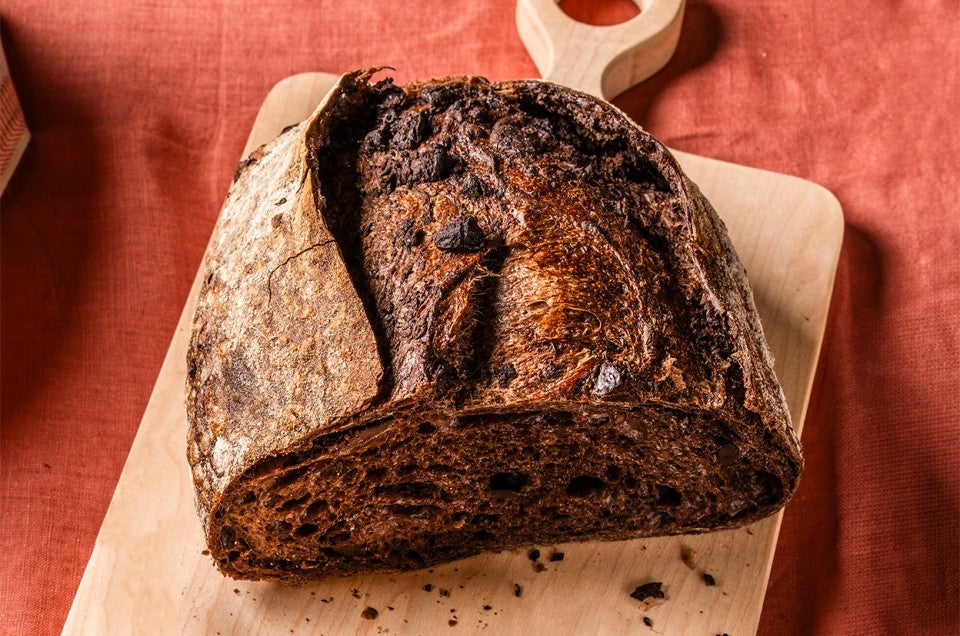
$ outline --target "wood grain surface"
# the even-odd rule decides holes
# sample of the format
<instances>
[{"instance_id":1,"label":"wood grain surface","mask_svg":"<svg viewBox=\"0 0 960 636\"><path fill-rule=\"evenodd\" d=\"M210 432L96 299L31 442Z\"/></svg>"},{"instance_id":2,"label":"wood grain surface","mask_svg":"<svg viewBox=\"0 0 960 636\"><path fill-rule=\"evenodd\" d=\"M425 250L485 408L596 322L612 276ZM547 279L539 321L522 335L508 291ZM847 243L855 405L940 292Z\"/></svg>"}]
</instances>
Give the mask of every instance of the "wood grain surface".
<instances>
[{"instance_id":1,"label":"wood grain surface","mask_svg":"<svg viewBox=\"0 0 960 636\"><path fill-rule=\"evenodd\" d=\"M545 570L537 571L526 552L483 555L431 569L401 574L336 579L301 588L229 580L218 573L204 548L185 451L186 429L184 398L187 343L200 276L198 272L63 630L67 634L162 633L211 634L525 634L720 634L742 635L756 632L780 523L780 514L745 528L696 536L538 547ZM820 186L795 178L676 152L684 169L717 208L745 265L796 428L802 427L823 333L844 226L838 201ZM313 72L282 80L267 97L256 120L245 152L269 140L287 125L305 118L333 83L335 76ZM667 598L649 606L629 598L636 585L661 580ZM680 559L683 549L693 556L692 569ZM548 561L554 550L564 552L563 561ZM703 573L713 575L716 585L705 585Z\"/></svg>"}]
</instances>

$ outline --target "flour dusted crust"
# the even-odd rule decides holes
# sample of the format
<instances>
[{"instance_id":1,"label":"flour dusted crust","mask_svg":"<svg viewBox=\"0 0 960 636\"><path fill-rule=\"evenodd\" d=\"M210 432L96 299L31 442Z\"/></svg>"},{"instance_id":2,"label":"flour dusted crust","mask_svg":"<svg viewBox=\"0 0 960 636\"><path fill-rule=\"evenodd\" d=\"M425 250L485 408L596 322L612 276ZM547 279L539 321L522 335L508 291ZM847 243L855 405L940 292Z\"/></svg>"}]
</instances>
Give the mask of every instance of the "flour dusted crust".
<instances>
[{"instance_id":1,"label":"flour dusted crust","mask_svg":"<svg viewBox=\"0 0 960 636\"><path fill-rule=\"evenodd\" d=\"M482 552L572 540L629 538L734 527L758 520L782 508L796 487L803 462L742 268L718 215L664 147L609 103L540 80L491 83L481 78L450 78L397 87L389 81L370 83L371 70L346 74L314 114L242 162L214 235L195 317L187 364L188 453L208 545L218 568L233 577L301 581L333 575L417 568Z\"/></svg>"}]
</instances>

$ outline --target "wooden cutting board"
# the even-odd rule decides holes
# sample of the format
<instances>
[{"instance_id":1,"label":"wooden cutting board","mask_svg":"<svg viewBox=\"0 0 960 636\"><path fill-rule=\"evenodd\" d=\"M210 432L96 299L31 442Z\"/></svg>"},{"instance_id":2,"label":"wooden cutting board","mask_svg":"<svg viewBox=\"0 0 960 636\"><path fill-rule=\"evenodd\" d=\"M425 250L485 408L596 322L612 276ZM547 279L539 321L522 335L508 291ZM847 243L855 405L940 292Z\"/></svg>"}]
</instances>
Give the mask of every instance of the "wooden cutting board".
<instances>
[{"instance_id":1,"label":"wooden cutting board","mask_svg":"<svg viewBox=\"0 0 960 636\"><path fill-rule=\"evenodd\" d=\"M435 568L398 575L377 575L333 580L303 588L234 581L219 574L205 550L185 454L186 429L184 391L189 330L200 279L197 275L63 630L67 634L449 634L480 633L533 635L651 633L743 636L756 631L781 519L779 514L746 528L709 534L616 542L539 546L546 570L537 572L526 552L484 555ZM843 220L837 199L820 186L796 178L676 152L682 166L719 211L744 262L796 427L802 426L822 338L842 236ZM268 95L253 126L245 154L310 113L336 79L332 74L310 73L282 80ZM649 608L628 596L638 584L662 580L667 599ZM682 549L694 556L692 569L681 560ZM368 606L378 611L375 619L361 616ZM706 586L702 573L713 575L717 585ZM547 560L555 550L565 553L562 561Z\"/></svg>"}]
</instances>

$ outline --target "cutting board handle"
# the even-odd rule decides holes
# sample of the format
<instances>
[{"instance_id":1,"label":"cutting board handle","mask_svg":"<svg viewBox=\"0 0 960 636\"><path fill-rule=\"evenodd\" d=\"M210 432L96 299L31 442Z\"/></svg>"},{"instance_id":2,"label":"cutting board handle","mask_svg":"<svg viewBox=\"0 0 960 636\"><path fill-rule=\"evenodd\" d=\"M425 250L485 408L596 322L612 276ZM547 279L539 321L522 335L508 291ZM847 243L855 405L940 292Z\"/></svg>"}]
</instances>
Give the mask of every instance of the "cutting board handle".
<instances>
[{"instance_id":1,"label":"cutting board handle","mask_svg":"<svg viewBox=\"0 0 960 636\"><path fill-rule=\"evenodd\" d=\"M543 78L609 100L658 71L668 62L677 46L686 0L633 0L640 9L640 14L625 22L611 26L593 26L576 21L564 13L555 0L518 0L516 20L520 36Z\"/></svg>"}]
</instances>

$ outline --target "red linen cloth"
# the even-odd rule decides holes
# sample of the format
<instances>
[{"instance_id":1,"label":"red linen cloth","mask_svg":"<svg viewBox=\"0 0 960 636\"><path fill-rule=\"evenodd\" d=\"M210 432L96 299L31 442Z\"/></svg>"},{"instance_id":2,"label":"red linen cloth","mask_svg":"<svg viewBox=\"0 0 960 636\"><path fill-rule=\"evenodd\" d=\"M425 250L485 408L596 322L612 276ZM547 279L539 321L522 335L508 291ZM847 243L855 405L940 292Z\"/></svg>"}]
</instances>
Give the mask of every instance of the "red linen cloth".
<instances>
[{"instance_id":1,"label":"red linen cloth","mask_svg":"<svg viewBox=\"0 0 960 636\"><path fill-rule=\"evenodd\" d=\"M537 75L515 31L513 1L315 2L173 0L115 3L86 0L5 0L1 36L33 139L3 198L0 214L2 269L2 408L0 416L0 631L16 634L58 633L63 623L254 116L271 85L292 73L318 70L336 72L374 64L393 64L398 80L477 72L496 80ZM811 0L690 0L678 52L664 71L616 101L633 117L674 148L808 178L831 189L843 204L847 225L830 319L804 437L807 467L798 493L786 513L760 627L761 634L954 634L960 631L958 524L960 504L960 265L960 186L960 23L956 1L827 3Z\"/></svg>"}]
</instances>

